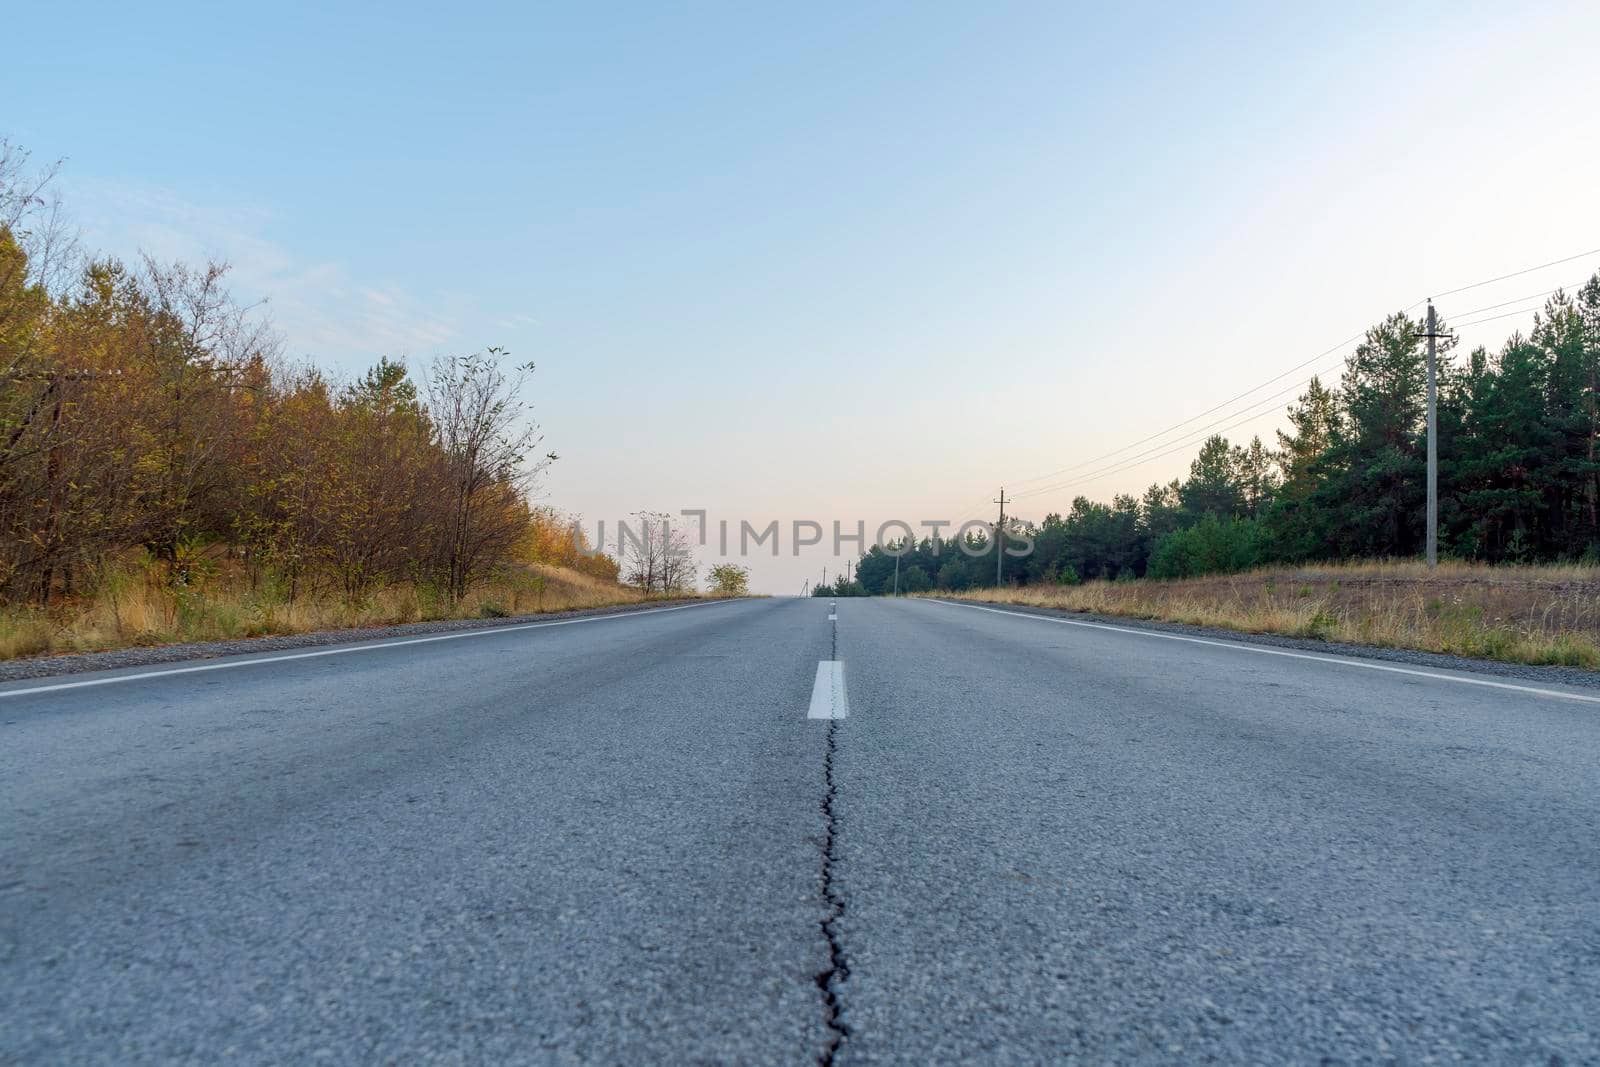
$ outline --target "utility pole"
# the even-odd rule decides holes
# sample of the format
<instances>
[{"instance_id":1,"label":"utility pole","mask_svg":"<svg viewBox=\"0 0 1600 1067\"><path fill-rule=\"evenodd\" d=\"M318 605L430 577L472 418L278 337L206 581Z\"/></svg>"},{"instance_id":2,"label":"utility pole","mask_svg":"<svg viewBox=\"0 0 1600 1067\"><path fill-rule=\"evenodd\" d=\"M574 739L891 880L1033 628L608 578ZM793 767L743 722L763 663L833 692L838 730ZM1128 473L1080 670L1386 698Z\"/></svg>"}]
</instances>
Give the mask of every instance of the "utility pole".
<instances>
[{"instance_id":1,"label":"utility pole","mask_svg":"<svg viewBox=\"0 0 1600 1067\"><path fill-rule=\"evenodd\" d=\"M1004 547L1004 530L1005 515L1004 510L1005 496L1003 486L1000 491L999 499L993 502L999 503L999 518L995 530L996 564L996 587L999 588L1002 584L1002 575Z\"/></svg>"},{"instance_id":2,"label":"utility pole","mask_svg":"<svg viewBox=\"0 0 1600 1067\"><path fill-rule=\"evenodd\" d=\"M1438 337L1435 308L1429 299L1426 318L1428 347L1427 360L1427 464L1426 487L1427 496L1426 511L1426 564L1429 569L1435 568L1437 563L1437 474L1438 468L1436 395L1437 391L1436 344Z\"/></svg>"}]
</instances>

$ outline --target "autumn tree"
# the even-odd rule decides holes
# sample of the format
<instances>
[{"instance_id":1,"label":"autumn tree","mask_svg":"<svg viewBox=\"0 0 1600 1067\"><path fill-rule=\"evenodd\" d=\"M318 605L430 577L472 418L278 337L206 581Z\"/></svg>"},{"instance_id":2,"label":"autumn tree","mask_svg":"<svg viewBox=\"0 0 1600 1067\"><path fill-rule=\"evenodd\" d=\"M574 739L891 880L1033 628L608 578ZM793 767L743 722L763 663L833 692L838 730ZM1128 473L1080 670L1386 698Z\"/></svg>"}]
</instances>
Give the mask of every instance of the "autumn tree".
<instances>
[{"instance_id":1,"label":"autumn tree","mask_svg":"<svg viewBox=\"0 0 1600 1067\"><path fill-rule=\"evenodd\" d=\"M314 368L284 366L276 337L256 307L237 301L227 289L227 265L86 260L77 254L49 188L54 168L32 169L24 152L0 139L0 599L41 602L84 589L122 559L152 561L168 585L184 588L222 556L243 560L251 576L294 596L335 591L356 602L389 583L410 580L434 585L455 599L493 569L516 562L535 523L528 495L553 455L534 456L540 437L523 394L531 365L502 370L502 350L438 360L427 377L425 402L403 364L386 358L351 383L332 382ZM569 546L559 562L614 580L616 561ZM684 585L682 567L674 557L661 578L669 588Z\"/></svg>"},{"instance_id":2,"label":"autumn tree","mask_svg":"<svg viewBox=\"0 0 1600 1067\"><path fill-rule=\"evenodd\" d=\"M492 347L485 352L437 359L428 380L427 407L442 460L438 473L441 513L435 532L434 567L453 599L464 596L471 581L497 562L510 557L530 518L525 490L558 457L552 452L535 459L531 457L542 438L521 393L534 364L517 365L509 376L499 365L508 352Z\"/></svg>"},{"instance_id":3,"label":"autumn tree","mask_svg":"<svg viewBox=\"0 0 1600 1067\"><path fill-rule=\"evenodd\" d=\"M708 578L711 592L718 595L729 596L743 596L748 592L749 574L748 568L732 563L722 563L711 566L708 571Z\"/></svg>"},{"instance_id":4,"label":"autumn tree","mask_svg":"<svg viewBox=\"0 0 1600 1067\"><path fill-rule=\"evenodd\" d=\"M684 530L673 526L669 516L662 512L641 511L633 513L633 523L620 525L618 533L618 555L622 562L624 580L648 594L674 594L692 591L695 583L695 568L687 534Z\"/></svg>"},{"instance_id":5,"label":"autumn tree","mask_svg":"<svg viewBox=\"0 0 1600 1067\"><path fill-rule=\"evenodd\" d=\"M197 270L180 263L163 265L146 256L136 284L137 326L122 341L123 366L111 370L137 378L143 385L136 395L141 415L136 428L138 453L133 489L143 518L139 539L157 559L179 571L181 549L193 539L223 528L239 506L237 468L249 416L257 408L252 392L263 387L268 360L277 354L278 340L265 325L235 301L224 285L227 264L212 262Z\"/></svg>"}]
</instances>

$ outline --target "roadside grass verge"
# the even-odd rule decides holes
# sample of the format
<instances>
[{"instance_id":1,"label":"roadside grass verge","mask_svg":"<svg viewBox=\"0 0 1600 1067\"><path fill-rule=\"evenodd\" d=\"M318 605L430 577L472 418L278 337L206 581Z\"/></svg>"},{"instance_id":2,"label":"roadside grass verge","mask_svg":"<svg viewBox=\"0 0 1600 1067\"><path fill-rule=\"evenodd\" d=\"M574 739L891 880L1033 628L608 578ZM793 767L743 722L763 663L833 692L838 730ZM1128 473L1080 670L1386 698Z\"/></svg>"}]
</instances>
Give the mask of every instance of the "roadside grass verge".
<instances>
[{"instance_id":1,"label":"roadside grass verge","mask_svg":"<svg viewBox=\"0 0 1600 1067\"><path fill-rule=\"evenodd\" d=\"M1253 633L1270 634L1457 655L1515 663L1600 669L1600 568L1580 566L1493 566L1444 561L1433 573L1418 561L1391 561L1267 568L1244 573L1175 580L1095 581L1073 586L1011 587L925 594L953 599L1007 603L1137 619L1175 622Z\"/></svg>"},{"instance_id":2,"label":"roadside grass verge","mask_svg":"<svg viewBox=\"0 0 1600 1067\"><path fill-rule=\"evenodd\" d=\"M477 583L455 604L436 590L406 582L354 600L334 594L288 596L268 583L251 582L244 572L221 571L194 588L172 588L153 567L121 566L98 583L96 593L43 607L0 607L0 659L131 647L244 638L449 619L492 618L643 603L648 599L635 589L561 567L535 564L513 567L495 578Z\"/></svg>"}]
</instances>

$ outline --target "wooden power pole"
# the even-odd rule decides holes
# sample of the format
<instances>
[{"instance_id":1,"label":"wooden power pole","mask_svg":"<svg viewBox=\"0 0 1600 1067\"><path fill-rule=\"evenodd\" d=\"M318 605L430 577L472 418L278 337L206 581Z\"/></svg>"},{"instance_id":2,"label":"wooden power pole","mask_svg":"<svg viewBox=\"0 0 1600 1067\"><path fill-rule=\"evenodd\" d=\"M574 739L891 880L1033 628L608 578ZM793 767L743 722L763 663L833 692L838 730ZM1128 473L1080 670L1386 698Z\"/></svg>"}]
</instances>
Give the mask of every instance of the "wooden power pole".
<instances>
[{"instance_id":1,"label":"wooden power pole","mask_svg":"<svg viewBox=\"0 0 1600 1067\"><path fill-rule=\"evenodd\" d=\"M999 504L999 518L995 529L996 565L996 588L1000 587L1003 583L1004 524L1005 520L1004 506L1005 502L1005 494L1002 486L999 498L995 502Z\"/></svg>"},{"instance_id":2,"label":"wooden power pole","mask_svg":"<svg viewBox=\"0 0 1600 1067\"><path fill-rule=\"evenodd\" d=\"M1437 566L1437 528L1438 514L1437 483L1438 465L1437 442L1437 325L1436 312L1430 298L1427 306L1426 319L1428 348L1427 352L1426 445L1426 563L1429 570Z\"/></svg>"}]
</instances>

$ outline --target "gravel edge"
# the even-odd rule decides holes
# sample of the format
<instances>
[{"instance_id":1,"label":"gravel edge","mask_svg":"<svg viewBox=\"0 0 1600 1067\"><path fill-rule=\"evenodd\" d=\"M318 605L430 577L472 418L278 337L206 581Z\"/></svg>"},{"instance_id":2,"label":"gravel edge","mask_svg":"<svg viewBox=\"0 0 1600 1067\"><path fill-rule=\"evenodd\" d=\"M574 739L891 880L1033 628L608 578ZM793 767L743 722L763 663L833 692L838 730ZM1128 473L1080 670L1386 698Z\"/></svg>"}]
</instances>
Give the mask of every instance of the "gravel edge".
<instances>
[{"instance_id":1,"label":"gravel edge","mask_svg":"<svg viewBox=\"0 0 1600 1067\"><path fill-rule=\"evenodd\" d=\"M1413 666L1460 671L1512 679L1600 690L1600 672L1573 667L1524 665L1445 654L1234 630L1222 628L1013 604L1001 601L950 598L946 603L983 605L1029 614L1094 622L1134 629L1171 633L1234 642L1392 662Z\"/></svg>"},{"instance_id":2,"label":"gravel edge","mask_svg":"<svg viewBox=\"0 0 1600 1067\"><path fill-rule=\"evenodd\" d=\"M266 636L226 641L198 642L46 656L0 661L0 683L90 672L208 659L244 654L281 651L410 636L488 629L544 621L644 612L661 607L730 599L715 597L683 597L596 608L529 614L497 619L460 619Z\"/></svg>"}]
</instances>

